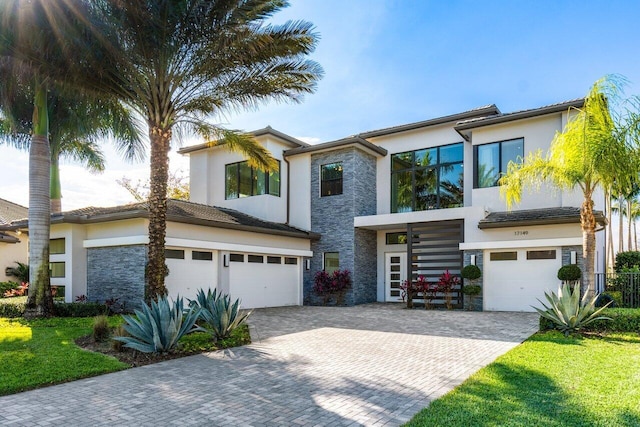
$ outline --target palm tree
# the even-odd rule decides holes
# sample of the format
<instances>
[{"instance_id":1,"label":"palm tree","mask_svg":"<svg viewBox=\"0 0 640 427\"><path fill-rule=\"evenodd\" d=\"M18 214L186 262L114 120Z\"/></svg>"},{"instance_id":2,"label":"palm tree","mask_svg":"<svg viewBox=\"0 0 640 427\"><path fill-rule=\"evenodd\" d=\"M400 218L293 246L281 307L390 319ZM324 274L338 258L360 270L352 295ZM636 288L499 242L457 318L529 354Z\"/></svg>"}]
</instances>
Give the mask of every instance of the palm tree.
<instances>
[{"instance_id":1,"label":"palm tree","mask_svg":"<svg viewBox=\"0 0 640 427\"><path fill-rule=\"evenodd\" d=\"M76 91L72 92L54 88L48 92L49 139L51 164L50 169L50 189L51 209L53 213L61 212L61 194L59 160L62 156L80 162L91 172L102 172L105 166L103 154L98 145L98 139L112 136L121 151L131 160L141 158L144 152L135 125L129 112L116 99L93 99ZM29 101L32 97L32 89L29 81L7 81L7 79L15 80L18 76L12 76L8 73L2 73L8 77L0 88L0 112L4 113L0 120L0 144L7 143L21 149L28 149L31 137L33 103Z\"/></svg>"},{"instance_id":2,"label":"palm tree","mask_svg":"<svg viewBox=\"0 0 640 427\"><path fill-rule=\"evenodd\" d=\"M593 211L594 204L593 197L598 188L611 189L615 181L620 188L629 188L637 175L638 168L637 149L629 145L626 136L622 133L613 117L612 106L619 97L621 84L615 78L604 78L595 82L585 100L584 107L574 111L562 133L556 133L546 157L539 152L529 154L522 162L517 163L509 162L507 174L501 180L501 193L506 199L508 208L521 199L523 186L534 187L542 182L549 182L560 189L571 190L577 187L582 191L584 199L581 207L580 214L583 239L583 255L586 272L582 289L583 293L593 294L595 290L595 277L594 273L596 220Z\"/></svg>"},{"instance_id":3,"label":"palm tree","mask_svg":"<svg viewBox=\"0 0 640 427\"><path fill-rule=\"evenodd\" d=\"M253 166L266 170L275 167L275 162L267 150L246 134L224 130L207 122L206 118L232 109L256 107L259 102L273 100L287 100L300 101L300 95L313 92L323 70L318 64L304 58L315 49L318 38L310 23L299 21L277 25L265 24L266 20L285 5L286 1L260 0L249 1L169 0L150 0L128 1L105 0L90 2L91 16L87 17L87 22L93 23L91 44L82 52L82 59L76 62L71 74L81 76L81 84L97 92L113 94L141 116L148 127L151 151L151 167L149 205L149 236L146 298L150 299L167 292L164 283L165 268L164 247L166 228L166 199L168 172L168 153L172 146L173 135L184 131L197 133L213 144L225 144L227 148L242 152Z\"/></svg>"}]
</instances>

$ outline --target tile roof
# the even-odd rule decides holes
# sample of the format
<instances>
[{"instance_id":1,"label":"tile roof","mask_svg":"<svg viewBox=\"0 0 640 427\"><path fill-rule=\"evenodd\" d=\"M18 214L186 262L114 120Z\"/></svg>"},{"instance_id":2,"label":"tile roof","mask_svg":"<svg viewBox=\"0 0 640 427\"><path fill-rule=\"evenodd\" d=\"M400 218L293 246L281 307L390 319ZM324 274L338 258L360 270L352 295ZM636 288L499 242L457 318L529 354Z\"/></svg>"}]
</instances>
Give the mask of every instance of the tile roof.
<instances>
[{"instance_id":1,"label":"tile roof","mask_svg":"<svg viewBox=\"0 0 640 427\"><path fill-rule=\"evenodd\" d=\"M0 199L0 224L8 224L16 220L27 218L28 214L28 208L6 200L4 199Z\"/></svg>"},{"instance_id":2,"label":"tile roof","mask_svg":"<svg viewBox=\"0 0 640 427\"><path fill-rule=\"evenodd\" d=\"M512 227L524 225L543 225L573 223L580 223L580 208L576 207L558 207L551 208L524 210L505 212L491 212L483 219L479 221L478 228L483 229L493 228ZM599 224L603 225L607 222L601 211L593 211Z\"/></svg>"},{"instance_id":3,"label":"tile roof","mask_svg":"<svg viewBox=\"0 0 640 427\"><path fill-rule=\"evenodd\" d=\"M231 209L210 206L181 200L169 199L167 203L167 221L234 229L303 238L317 238L317 234L284 224L266 221ZM146 202L110 207L89 207L63 212L59 214L53 214L51 219L52 223L96 223L135 218L148 218L148 206ZM27 226L27 221L20 221L16 225Z\"/></svg>"}]
</instances>

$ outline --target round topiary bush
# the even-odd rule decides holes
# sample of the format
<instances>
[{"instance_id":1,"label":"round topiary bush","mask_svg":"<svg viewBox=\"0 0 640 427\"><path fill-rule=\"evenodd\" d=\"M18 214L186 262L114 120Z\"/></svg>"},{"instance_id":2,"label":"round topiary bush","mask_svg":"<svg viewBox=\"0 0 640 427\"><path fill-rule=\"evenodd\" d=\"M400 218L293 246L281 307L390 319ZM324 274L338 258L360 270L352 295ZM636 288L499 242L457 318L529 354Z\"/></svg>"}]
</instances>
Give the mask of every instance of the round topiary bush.
<instances>
[{"instance_id":1,"label":"round topiary bush","mask_svg":"<svg viewBox=\"0 0 640 427\"><path fill-rule=\"evenodd\" d=\"M461 270L461 276L466 279L471 280L475 280L481 277L481 271L479 267L475 265L471 264L466 266Z\"/></svg>"},{"instance_id":2,"label":"round topiary bush","mask_svg":"<svg viewBox=\"0 0 640 427\"><path fill-rule=\"evenodd\" d=\"M574 264L566 265L561 267L558 271L557 276L559 280L566 281L576 281L581 279L582 275L582 271L578 266Z\"/></svg>"},{"instance_id":3,"label":"round topiary bush","mask_svg":"<svg viewBox=\"0 0 640 427\"><path fill-rule=\"evenodd\" d=\"M462 291L465 295L476 296L474 295L479 295L481 292L481 286L477 285L467 285L463 287Z\"/></svg>"}]
</instances>

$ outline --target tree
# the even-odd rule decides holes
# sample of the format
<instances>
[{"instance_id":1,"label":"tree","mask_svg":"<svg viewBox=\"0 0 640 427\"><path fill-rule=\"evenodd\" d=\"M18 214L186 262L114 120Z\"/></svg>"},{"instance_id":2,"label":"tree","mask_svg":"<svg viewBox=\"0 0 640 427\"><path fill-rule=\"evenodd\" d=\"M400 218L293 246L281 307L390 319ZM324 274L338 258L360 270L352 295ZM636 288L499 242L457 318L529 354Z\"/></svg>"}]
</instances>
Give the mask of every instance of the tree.
<instances>
[{"instance_id":1,"label":"tree","mask_svg":"<svg viewBox=\"0 0 640 427\"><path fill-rule=\"evenodd\" d=\"M507 173L500 181L502 194L506 199L508 208L520 201L522 192L524 186L537 187L545 181L560 189L565 190L581 189L584 198L580 210L580 216L583 238L583 253L585 268L585 280L582 286L582 293L594 294L595 288L595 277L594 273L596 221L593 210L594 206L593 195L599 188L610 189L615 181L620 188L628 188L635 179L638 169L637 152L636 147L630 145L625 133L621 131L614 118L613 107L619 98L622 82L612 77L605 77L594 84L586 98L583 108L573 110L563 132L557 132L545 157L541 151L527 155L521 162L509 162Z\"/></svg>"},{"instance_id":2,"label":"tree","mask_svg":"<svg viewBox=\"0 0 640 427\"><path fill-rule=\"evenodd\" d=\"M189 185L186 177L180 174L180 170L169 174L168 173L167 192L167 197L171 199L188 200L190 196ZM149 199L149 181L144 182L144 183L139 180L134 184L128 177L122 177L122 179L115 181L121 186L127 190L134 198L138 202L143 202Z\"/></svg>"},{"instance_id":3,"label":"tree","mask_svg":"<svg viewBox=\"0 0 640 427\"><path fill-rule=\"evenodd\" d=\"M131 160L144 157L143 147L131 114L114 98L97 99L76 91L68 91L54 86L48 93L49 138L50 152L50 184L51 212L56 213L61 211L61 192L59 163L61 156L80 162L91 172L100 172L104 170L104 156L98 145L98 139L113 137L119 149ZM0 143L8 143L19 149L28 149L31 138L33 102L33 89L29 80L21 81L19 76L4 72L7 77L0 88L0 111L4 115L0 119ZM0 65L0 72L5 71Z\"/></svg>"},{"instance_id":4,"label":"tree","mask_svg":"<svg viewBox=\"0 0 640 427\"><path fill-rule=\"evenodd\" d=\"M150 144L149 236L146 299L167 293L164 284L164 247L166 228L168 157L174 134L180 131L195 132L214 144L224 144L227 148L242 152L252 166L265 170L275 167L275 159L249 135L222 129L206 121L207 117L232 109L256 107L260 101L285 100L300 101L300 95L313 92L323 70L317 63L304 58L315 49L318 38L310 23L299 21L277 25L265 24L266 20L288 3L283 0L267 0L214 2L206 0L145 0L124 2L115 0L89 1L91 12L85 21L92 24L86 33L93 36L79 61L74 61L72 75L82 77L82 84L98 92L113 94L140 115L147 125Z\"/></svg>"}]
</instances>

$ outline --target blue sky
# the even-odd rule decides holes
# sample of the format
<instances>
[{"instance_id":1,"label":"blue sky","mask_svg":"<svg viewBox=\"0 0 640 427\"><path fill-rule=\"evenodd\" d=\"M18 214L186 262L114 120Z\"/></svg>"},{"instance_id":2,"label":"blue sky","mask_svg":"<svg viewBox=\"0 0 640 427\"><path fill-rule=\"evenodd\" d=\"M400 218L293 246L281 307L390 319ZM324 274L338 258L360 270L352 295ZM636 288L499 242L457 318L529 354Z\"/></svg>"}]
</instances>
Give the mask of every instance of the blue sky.
<instances>
[{"instance_id":1,"label":"blue sky","mask_svg":"<svg viewBox=\"0 0 640 427\"><path fill-rule=\"evenodd\" d=\"M292 6L273 17L274 22L281 23L289 19L304 19L314 23L322 39L312 57L323 66L325 73L315 94L306 96L302 104L263 104L258 111L230 113L213 121L234 129L253 130L269 125L288 134L313 142L329 141L364 131L446 115L494 103L504 112L537 107L584 96L595 80L609 73L623 74L631 81L625 93L640 95L640 37L638 33L639 1L508 1L292 0ZM67 209L93 205L106 206L133 201L114 181L123 176L141 180L148 176L147 163L131 165L122 162L106 144L109 164L104 175L90 175L73 163L62 164L63 207ZM27 205L27 154L0 147L0 197ZM188 175L188 162L172 154L172 169L180 169Z\"/></svg>"}]
</instances>

